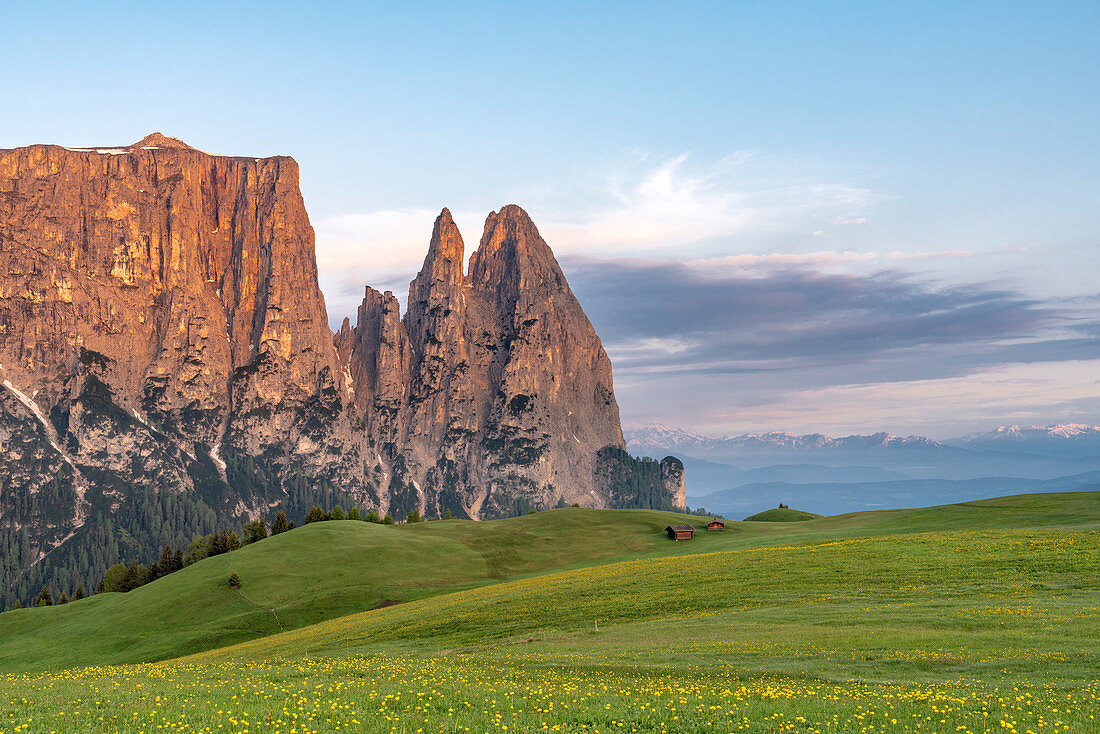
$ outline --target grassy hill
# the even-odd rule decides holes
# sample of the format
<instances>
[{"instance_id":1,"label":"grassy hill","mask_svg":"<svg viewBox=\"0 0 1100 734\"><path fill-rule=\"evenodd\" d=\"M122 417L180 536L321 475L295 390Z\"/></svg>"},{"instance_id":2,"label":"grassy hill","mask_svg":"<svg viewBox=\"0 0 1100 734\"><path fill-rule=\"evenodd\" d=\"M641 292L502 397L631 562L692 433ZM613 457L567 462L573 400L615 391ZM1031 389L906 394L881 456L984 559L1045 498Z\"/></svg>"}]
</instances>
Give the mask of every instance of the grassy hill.
<instances>
[{"instance_id":1,"label":"grassy hill","mask_svg":"<svg viewBox=\"0 0 1100 734\"><path fill-rule=\"evenodd\" d=\"M1048 525L1100 527L1100 493L1069 493L1052 495L1027 495L925 509L854 513L796 523L729 522L725 533L699 533L691 543L671 543L661 530L668 524L685 521L685 516L648 510L605 511L569 508L491 522L449 521L392 526L350 521L316 523L261 541L232 554L210 558L126 594L103 594L62 606L11 611L0 615L0 670L25 670L160 660L207 650L398 602L407 602L511 579L623 560L673 556L870 535L916 533L956 528L1021 528ZM230 561L245 583L239 594L226 586Z\"/></svg>"},{"instance_id":2,"label":"grassy hill","mask_svg":"<svg viewBox=\"0 0 1100 734\"><path fill-rule=\"evenodd\" d=\"M784 508L773 508L755 514L744 519L748 522L796 522L807 521L817 519L822 517L821 515L796 509Z\"/></svg>"},{"instance_id":3,"label":"grassy hill","mask_svg":"<svg viewBox=\"0 0 1100 734\"><path fill-rule=\"evenodd\" d=\"M162 728L324 731L508 730L668 731L677 730L856 731L870 724L887 731L992 731L1093 730L1100 687L1100 492L1002 498L937 508L849 514L794 523L729 523L726 533L701 534L688 544L668 541L659 530L678 516L658 512L567 509L488 523L446 522L397 527L338 521L313 525L250 546L233 556L249 603L225 587L226 558L212 558L126 595L103 595L68 606L0 614L0 662L10 671L162 658L205 648L205 653L159 665L0 676L0 730L28 719L47 730L77 723L98 732ZM284 628L327 620L218 650L216 645L278 631L270 607ZM404 602L373 610L386 599Z\"/></svg>"}]
</instances>

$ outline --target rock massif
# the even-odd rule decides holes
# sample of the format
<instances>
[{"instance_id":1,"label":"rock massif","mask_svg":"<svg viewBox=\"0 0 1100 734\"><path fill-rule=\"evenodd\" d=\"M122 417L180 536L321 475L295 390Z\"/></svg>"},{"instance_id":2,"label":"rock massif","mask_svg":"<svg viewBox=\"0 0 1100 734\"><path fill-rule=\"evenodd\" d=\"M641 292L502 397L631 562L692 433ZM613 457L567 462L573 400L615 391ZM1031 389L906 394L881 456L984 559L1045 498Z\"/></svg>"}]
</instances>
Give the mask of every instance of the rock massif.
<instances>
[{"instance_id":1,"label":"rock massif","mask_svg":"<svg viewBox=\"0 0 1100 734\"><path fill-rule=\"evenodd\" d=\"M182 542L220 522L265 514L275 506L302 513L313 502L338 501L402 517L414 508L431 516L495 517L573 502L591 506L683 503L680 462L638 462L625 454L609 359L550 251L526 213L512 205L490 215L466 273L463 240L446 209L437 220L423 267L410 286L408 310L402 319L396 296L367 288L354 328L347 320L334 338L318 284L313 234L298 186L298 165L288 157L248 158L210 155L157 133L127 147L72 149L44 144L0 152L0 432L0 542L8 549L1 572L6 583L34 564L45 574L65 574L38 561L69 539L115 538L119 519L129 511L146 515L115 553L125 556L158 542ZM65 566L73 580L94 581L91 562Z\"/></svg>"}]
</instances>

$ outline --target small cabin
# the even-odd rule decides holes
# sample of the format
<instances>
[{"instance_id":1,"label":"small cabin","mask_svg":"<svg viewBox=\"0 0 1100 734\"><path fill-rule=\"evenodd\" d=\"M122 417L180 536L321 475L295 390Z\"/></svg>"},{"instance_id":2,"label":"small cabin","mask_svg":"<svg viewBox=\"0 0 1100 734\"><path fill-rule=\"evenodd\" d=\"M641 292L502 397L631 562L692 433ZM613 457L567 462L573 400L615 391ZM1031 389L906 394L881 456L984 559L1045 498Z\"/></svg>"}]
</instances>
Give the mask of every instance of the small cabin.
<instances>
[{"instance_id":1,"label":"small cabin","mask_svg":"<svg viewBox=\"0 0 1100 734\"><path fill-rule=\"evenodd\" d=\"M707 525L707 531L724 531L725 527L725 523L717 519L712 519Z\"/></svg>"},{"instance_id":2,"label":"small cabin","mask_svg":"<svg viewBox=\"0 0 1100 734\"><path fill-rule=\"evenodd\" d=\"M679 525L673 526L671 525L664 528L670 539L679 540L683 539L688 540L692 539L695 531L694 527L690 525Z\"/></svg>"}]
</instances>

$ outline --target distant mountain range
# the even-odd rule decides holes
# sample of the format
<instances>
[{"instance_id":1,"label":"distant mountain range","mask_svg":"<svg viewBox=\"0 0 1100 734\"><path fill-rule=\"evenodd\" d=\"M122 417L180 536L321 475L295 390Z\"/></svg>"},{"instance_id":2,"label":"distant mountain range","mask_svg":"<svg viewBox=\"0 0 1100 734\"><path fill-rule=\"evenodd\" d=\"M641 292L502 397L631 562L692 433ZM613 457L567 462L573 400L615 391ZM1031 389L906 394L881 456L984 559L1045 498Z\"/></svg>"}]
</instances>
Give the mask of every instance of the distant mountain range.
<instances>
[{"instance_id":1,"label":"distant mountain range","mask_svg":"<svg viewBox=\"0 0 1100 734\"><path fill-rule=\"evenodd\" d=\"M1078 458L1094 456L1100 456L1100 427L1084 424L1055 424L1057 425L1024 427L1018 426L1003 426L987 432L972 434L949 442L955 445L971 449L977 449L1020 452L1042 455Z\"/></svg>"},{"instance_id":2,"label":"distant mountain range","mask_svg":"<svg viewBox=\"0 0 1100 734\"><path fill-rule=\"evenodd\" d=\"M708 434L691 432L660 425L652 425L623 432L630 447L639 451L653 449L660 451L675 446L683 450L695 449L707 453L754 451L776 451L846 450L878 448L921 447L940 447L944 444L919 436L900 437L884 432L867 435L853 435L837 438L815 433L802 435L786 432L752 433L720 437Z\"/></svg>"},{"instance_id":3,"label":"distant mountain range","mask_svg":"<svg viewBox=\"0 0 1100 734\"><path fill-rule=\"evenodd\" d=\"M691 505L722 512L751 514L781 501L813 512L833 513L882 507L918 506L974 499L1019 491L1060 491L1099 480L1088 473L1100 470L1100 427L1082 424L1061 424L1031 427L1007 426L942 442L921 436L900 437L886 432L841 437L775 432L719 436L656 425L624 431L631 452L659 458L672 453L684 460L688 496Z\"/></svg>"}]
</instances>

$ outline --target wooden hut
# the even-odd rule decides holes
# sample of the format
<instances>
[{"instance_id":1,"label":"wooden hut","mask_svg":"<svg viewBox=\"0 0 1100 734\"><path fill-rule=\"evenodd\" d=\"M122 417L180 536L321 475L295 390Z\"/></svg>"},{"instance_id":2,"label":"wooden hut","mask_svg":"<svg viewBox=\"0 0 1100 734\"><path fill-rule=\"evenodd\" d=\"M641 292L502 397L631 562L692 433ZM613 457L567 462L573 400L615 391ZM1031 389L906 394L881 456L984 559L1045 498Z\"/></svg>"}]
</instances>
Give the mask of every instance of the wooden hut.
<instances>
[{"instance_id":1,"label":"wooden hut","mask_svg":"<svg viewBox=\"0 0 1100 734\"><path fill-rule=\"evenodd\" d=\"M724 531L725 527L725 523L715 518L708 522L707 527L707 531Z\"/></svg>"},{"instance_id":2,"label":"wooden hut","mask_svg":"<svg viewBox=\"0 0 1100 734\"><path fill-rule=\"evenodd\" d=\"M673 526L671 525L664 528L670 539L677 540L685 539L689 540L692 539L695 529L692 525L679 525Z\"/></svg>"}]
</instances>

